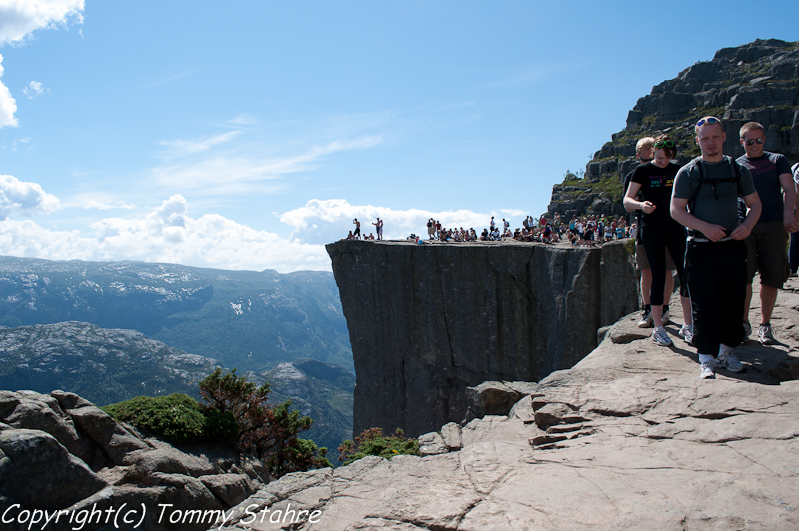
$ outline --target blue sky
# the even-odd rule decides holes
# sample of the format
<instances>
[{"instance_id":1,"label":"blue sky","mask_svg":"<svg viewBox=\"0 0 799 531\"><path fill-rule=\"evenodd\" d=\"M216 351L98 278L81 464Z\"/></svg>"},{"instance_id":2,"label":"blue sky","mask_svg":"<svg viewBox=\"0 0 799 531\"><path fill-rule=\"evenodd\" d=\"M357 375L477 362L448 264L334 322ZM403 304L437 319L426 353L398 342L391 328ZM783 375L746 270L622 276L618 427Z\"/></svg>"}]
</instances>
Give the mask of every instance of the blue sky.
<instances>
[{"instance_id":1,"label":"blue sky","mask_svg":"<svg viewBox=\"0 0 799 531\"><path fill-rule=\"evenodd\" d=\"M330 270L324 244L346 235L355 216L367 227L378 216L384 219L387 239L423 232L427 217L480 230L493 214L519 227L523 215L544 213L554 186L568 170L582 170L594 152L625 126L627 113L651 88L698 61L710 60L717 49L745 44L757 38L799 39L797 2L673 2L661 5L626 2L341 1L337 2L0 0L0 254L56 259L161 261L231 269Z\"/></svg>"}]
</instances>

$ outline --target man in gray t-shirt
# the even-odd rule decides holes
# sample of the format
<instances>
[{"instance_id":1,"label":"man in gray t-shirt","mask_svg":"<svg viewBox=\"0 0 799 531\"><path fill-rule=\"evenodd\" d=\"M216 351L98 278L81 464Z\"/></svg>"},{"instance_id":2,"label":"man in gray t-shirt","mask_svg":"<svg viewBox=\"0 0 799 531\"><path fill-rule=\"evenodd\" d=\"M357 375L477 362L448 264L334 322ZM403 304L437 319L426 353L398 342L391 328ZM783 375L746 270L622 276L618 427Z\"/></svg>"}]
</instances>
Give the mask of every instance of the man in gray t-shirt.
<instances>
[{"instance_id":1,"label":"man in gray t-shirt","mask_svg":"<svg viewBox=\"0 0 799 531\"><path fill-rule=\"evenodd\" d=\"M747 281L747 249L744 240L750 233L761 213L761 203L748 170L730 158L723 155L722 148L726 135L721 121L717 118L709 116L699 120L695 127L696 139L702 154L680 169L675 179L670 208L671 216L689 230L685 261L693 318L693 343L697 348L701 365L700 378L715 378L715 368L723 368L736 372L743 370L743 366L731 351L744 339L743 314ZM741 195L749 210L743 222L738 221L738 199Z\"/></svg>"}]
</instances>

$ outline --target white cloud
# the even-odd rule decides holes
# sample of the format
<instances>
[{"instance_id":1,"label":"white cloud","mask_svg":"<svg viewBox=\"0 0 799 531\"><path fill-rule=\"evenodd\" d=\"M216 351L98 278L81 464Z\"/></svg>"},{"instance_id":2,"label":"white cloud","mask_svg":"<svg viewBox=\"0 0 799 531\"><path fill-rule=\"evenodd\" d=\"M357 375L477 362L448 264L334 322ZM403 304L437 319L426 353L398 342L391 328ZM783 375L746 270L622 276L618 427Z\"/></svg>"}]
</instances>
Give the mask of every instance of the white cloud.
<instances>
[{"instance_id":1,"label":"white cloud","mask_svg":"<svg viewBox=\"0 0 799 531\"><path fill-rule=\"evenodd\" d=\"M21 43L33 32L38 29L48 29L73 22L79 24L83 22L84 0L1 0L0 5L0 45ZM8 126L17 127L18 121L14 115L17 110L16 102L8 88L0 81L0 128ZM28 94L28 90L36 90L33 81L24 91L31 98L38 94L34 92L34 96ZM3 74L2 58L0 54L0 78ZM38 84L39 89L43 88Z\"/></svg>"},{"instance_id":2,"label":"white cloud","mask_svg":"<svg viewBox=\"0 0 799 531\"><path fill-rule=\"evenodd\" d=\"M0 81L0 128L8 126L16 127L18 125L18 121L14 115L17 110L17 105L15 100L11 94L10 90ZM2 65L3 57L4 56L0 55L0 79L3 75L4 69Z\"/></svg>"},{"instance_id":3,"label":"white cloud","mask_svg":"<svg viewBox=\"0 0 799 531\"><path fill-rule=\"evenodd\" d=\"M23 93L30 99L32 99L43 94L48 94L50 93L49 89L45 89L41 83L36 81L31 81L28 86L23 89Z\"/></svg>"},{"instance_id":4,"label":"white cloud","mask_svg":"<svg viewBox=\"0 0 799 531\"><path fill-rule=\"evenodd\" d=\"M19 213L23 215L28 215L36 213L51 213L59 208L59 199L51 194L45 193L38 183L22 182L10 175L0 175L0 221L6 220L11 213Z\"/></svg>"},{"instance_id":5,"label":"white cloud","mask_svg":"<svg viewBox=\"0 0 799 531\"><path fill-rule=\"evenodd\" d=\"M100 192L93 192L78 194L73 196L67 200L62 201L62 208L79 208L87 210L112 210L116 209L125 210L132 210L138 207L135 205L116 198L112 195Z\"/></svg>"},{"instance_id":6,"label":"white cloud","mask_svg":"<svg viewBox=\"0 0 799 531\"><path fill-rule=\"evenodd\" d=\"M405 239L411 234L426 235L426 224L429 218L440 221L445 228L474 228L478 233L489 224L491 215L496 216L498 223L504 217L510 221L512 227L521 226L521 221L526 214L520 211L504 210L487 214L465 210L436 212L416 209L404 210L396 210L368 205L351 205L344 199L322 200L312 199L303 207L280 214L280 221L293 228L292 237L300 241L317 244L325 244L346 237L350 230L354 230L353 219L358 218L361 223L361 232L367 234L372 233L376 235L373 224L379 216L384 222L384 239Z\"/></svg>"},{"instance_id":7,"label":"white cloud","mask_svg":"<svg viewBox=\"0 0 799 531\"><path fill-rule=\"evenodd\" d=\"M30 221L7 220L0 224L0 254L60 260L74 259L104 261L131 260L153 262L179 263L194 266L238 270L252 270L275 269L284 273L300 270L330 270L330 261L323 245L312 245L285 239L273 233L256 230L218 215L205 215L196 219L188 215L188 204L182 196L174 195L140 219L106 218L91 225L92 237L83 236L77 231L57 231L44 228Z\"/></svg>"},{"instance_id":8,"label":"white cloud","mask_svg":"<svg viewBox=\"0 0 799 531\"><path fill-rule=\"evenodd\" d=\"M382 142L380 136L367 136L353 139L331 141L323 145L310 146L304 153L281 158L259 159L242 156L214 155L199 161L189 161L153 168L151 176L157 185L177 190L200 189L203 194L211 195L252 192L257 188L263 193L263 181L275 181L289 174L315 169L315 162L322 157L338 152L343 151L369 148ZM228 135L236 132L230 132L210 139L204 144L207 148L229 139ZM202 152L201 142L195 144L189 143L183 146L185 153L191 146ZM286 186L273 184L268 189L273 190Z\"/></svg>"},{"instance_id":9,"label":"white cloud","mask_svg":"<svg viewBox=\"0 0 799 531\"><path fill-rule=\"evenodd\" d=\"M3 0L0 4L0 45L21 43L37 29L49 29L61 25L65 26L71 22L81 24L83 20L84 0Z\"/></svg>"},{"instance_id":10,"label":"white cloud","mask_svg":"<svg viewBox=\"0 0 799 531\"><path fill-rule=\"evenodd\" d=\"M229 131L229 132L209 137L191 140L183 140L161 141L160 144L170 149L163 154L169 157L178 157L190 155L202 152L220 144L227 143L240 133L240 131Z\"/></svg>"}]
</instances>

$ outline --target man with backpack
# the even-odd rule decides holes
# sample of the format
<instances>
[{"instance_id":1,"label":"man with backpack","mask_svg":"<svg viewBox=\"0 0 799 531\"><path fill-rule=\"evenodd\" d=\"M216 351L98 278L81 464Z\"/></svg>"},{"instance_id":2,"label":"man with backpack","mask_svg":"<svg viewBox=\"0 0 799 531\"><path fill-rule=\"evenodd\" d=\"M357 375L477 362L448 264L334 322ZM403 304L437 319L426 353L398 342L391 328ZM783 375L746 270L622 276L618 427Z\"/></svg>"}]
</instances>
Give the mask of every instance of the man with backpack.
<instances>
[{"instance_id":1,"label":"man with backpack","mask_svg":"<svg viewBox=\"0 0 799 531\"><path fill-rule=\"evenodd\" d=\"M764 151L765 129L759 122L748 122L740 128L740 141L746 153L736 161L749 170L762 205L761 216L746 241L748 252L748 282L744 316L744 327L748 336L751 331L749 312L752 290L751 285L757 270L760 274L761 321L756 335L763 345L775 344L770 319L778 294L788 276L788 259L786 249L789 233L797 231L797 223L794 212L796 194L789 161L784 155Z\"/></svg>"},{"instance_id":2,"label":"man with backpack","mask_svg":"<svg viewBox=\"0 0 799 531\"><path fill-rule=\"evenodd\" d=\"M737 373L744 367L731 351L745 339L742 320L747 284L747 248L744 240L751 232L761 213L761 203L753 183L750 171L722 153L723 146L726 136L721 119L708 115L695 124L696 141L701 151L701 156L694 159L680 169L675 178L670 208L671 216L688 230L685 264L693 316L693 342L699 354L700 379L715 378L715 370L720 367ZM742 223L738 216L738 196L741 196L749 210Z\"/></svg>"}]
</instances>

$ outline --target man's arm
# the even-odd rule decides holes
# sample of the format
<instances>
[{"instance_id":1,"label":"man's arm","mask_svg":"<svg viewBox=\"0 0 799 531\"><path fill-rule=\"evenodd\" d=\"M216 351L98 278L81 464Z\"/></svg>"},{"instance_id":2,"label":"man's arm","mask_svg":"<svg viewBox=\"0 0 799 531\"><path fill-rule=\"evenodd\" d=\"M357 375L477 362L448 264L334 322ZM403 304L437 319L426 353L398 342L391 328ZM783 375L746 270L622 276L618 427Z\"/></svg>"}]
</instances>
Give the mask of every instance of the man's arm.
<instances>
[{"instance_id":1,"label":"man's arm","mask_svg":"<svg viewBox=\"0 0 799 531\"><path fill-rule=\"evenodd\" d=\"M784 225L787 232L791 233L799 230L799 222L795 219L796 187L792 175L789 173L784 173L779 175L779 180L784 192Z\"/></svg>"},{"instance_id":2,"label":"man's arm","mask_svg":"<svg viewBox=\"0 0 799 531\"><path fill-rule=\"evenodd\" d=\"M729 235L736 240L742 240L748 237L759 218L762 210L762 205L756 191L751 194L743 197L744 202L748 209L747 215L743 222Z\"/></svg>"}]
</instances>

